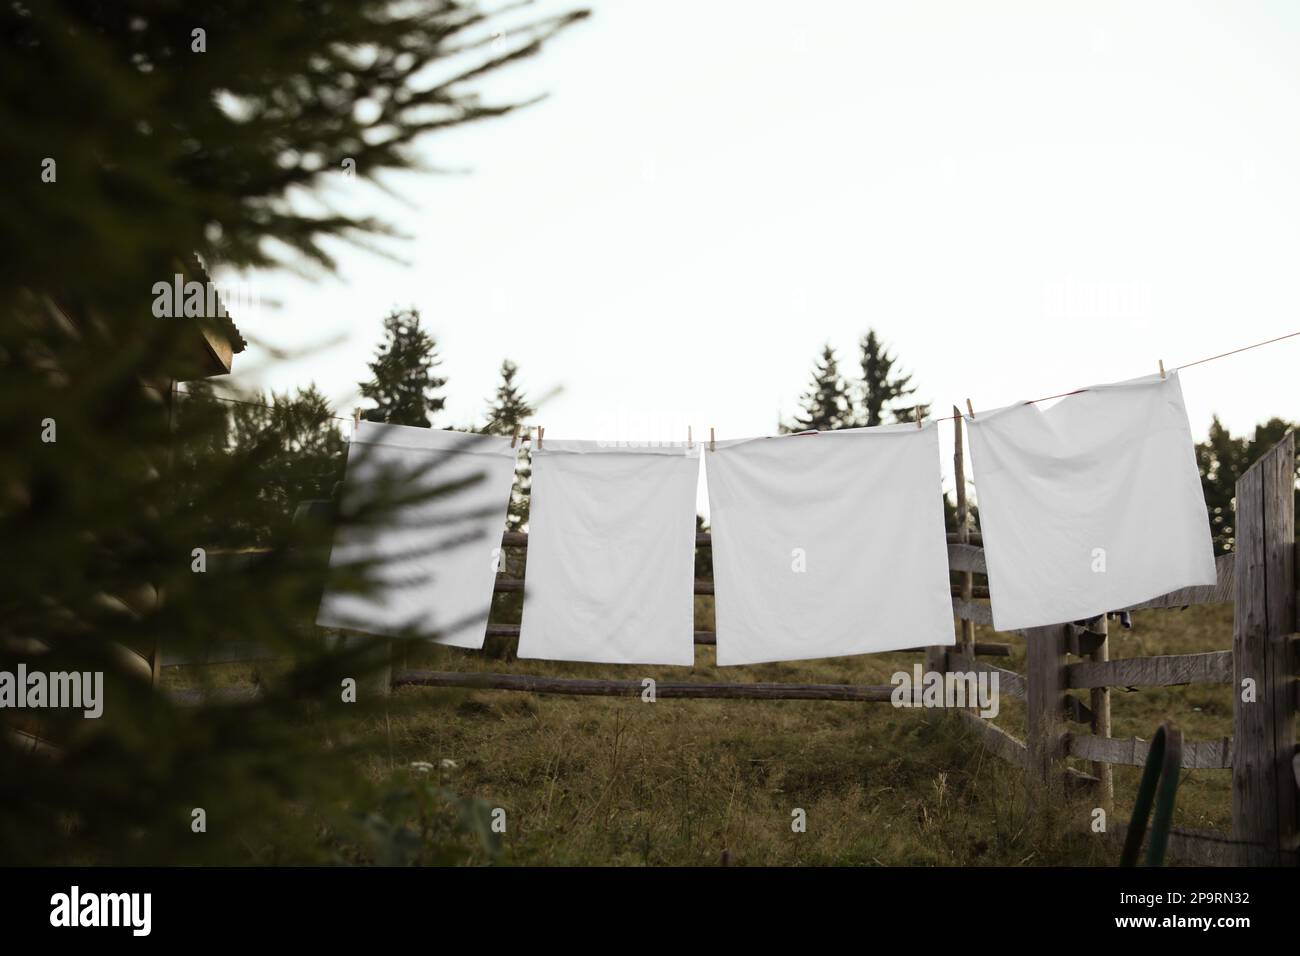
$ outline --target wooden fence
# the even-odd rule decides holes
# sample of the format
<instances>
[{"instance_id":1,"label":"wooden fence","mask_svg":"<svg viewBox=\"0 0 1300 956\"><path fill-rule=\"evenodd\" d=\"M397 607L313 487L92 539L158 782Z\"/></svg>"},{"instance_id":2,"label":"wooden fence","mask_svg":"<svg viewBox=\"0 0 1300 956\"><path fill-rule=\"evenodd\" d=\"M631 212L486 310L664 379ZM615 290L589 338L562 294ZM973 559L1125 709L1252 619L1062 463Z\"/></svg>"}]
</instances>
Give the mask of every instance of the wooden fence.
<instances>
[{"instance_id":1,"label":"wooden fence","mask_svg":"<svg viewBox=\"0 0 1300 956\"><path fill-rule=\"evenodd\" d=\"M1106 617L1083 624L1063 624L1022 631L1027 653L1025 674L1014 673L980 658L1009 655L1009 644L974 641L975 624L993 625L987 586L974 584L975 577L988 575L980 536L968 530L961 426L958 418L956 462L959 532L948 536L949 566L959 580L952 592L954 615L962 624L957 646L924 648L928 670L944 673L998 673L1000 692L1025 700L1027 717L1024 740L965 709L957 713L996 755L1024 769L1037 793L1051 794L1057 784L1091 788L1109 816L1113 816L1112 764L1142 766L1148 748L1144 739L1111 737L1110 689L1228 682L1233 688L1233 737L1183 743L1183 767L1232 772L1232 837L1176 830L1167 845L1171 855L1200 864L1295 865L1297 861L1297 790L1300 780L1295 733L1296 712L1297 550L1294 503L1295 436L1290 433L1236 483L1236 551L1217 559L1217 584L1182 589L1122 610L1181 608L1199 604L1232 603L1235 609L1232 648L1216 652L1109 660ZM380 688L409 685L505 690L591 696L637 696L643 691L641 680L604 680L404 669L379 675ZM894 685L656 681L657 697L778 700L889 701ZM520 592L525 582L500 576L497 592ZM488 635L517 636L518 626L489 624ZM503 546L527 547L526 533L507 533ZM696 580L695 594L713 594L711 580ZM1067 757L1091 762L1089 774L1068 765ZM695 632L696 644L715 644L713 632ZM1111 837L1122 842L1126 827L1110 825ZM711 536L699 534L697 547L711 547ZM1088 689L1088 703L1067 692Z\"/></svg>"}]
</instances>

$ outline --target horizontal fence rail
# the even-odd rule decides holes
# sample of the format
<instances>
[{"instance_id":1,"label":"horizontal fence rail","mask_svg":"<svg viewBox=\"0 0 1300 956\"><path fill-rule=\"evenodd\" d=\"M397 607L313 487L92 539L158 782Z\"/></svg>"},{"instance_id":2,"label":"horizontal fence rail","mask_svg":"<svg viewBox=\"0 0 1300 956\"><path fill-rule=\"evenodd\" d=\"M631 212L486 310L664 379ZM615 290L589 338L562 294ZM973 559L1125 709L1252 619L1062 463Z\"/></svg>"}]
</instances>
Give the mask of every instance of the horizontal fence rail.
<instances>
[{"instance_id":1,"label":"horizontal fence rail","mask_svg":"<svg viewBox=\"0 0 1300 956\"><path fill-rule=\"evenodd\" d=\"M1068 751L1071 756L1113 764L1144 766L1151 742L1138 738L1112 738L1082 734L1069 736ZM1232 738L1223 738L1219 740L1183 741L1182 766L1191 769L1230 769L1232 765Z\"/></svg>"},{"instance_id":2,"label":"horizontal fence rail","mask_svg":"<svg viewBox=\"0 0 1300 956\"><path fill-rule=\"evenodd\" d=\"M1164 686L1203 683L1227 683L1232 681L1233 659L1231 650L1201 653L1120 659L1102 662L1084 662L1067 665L1066 670L1067 687L1074 688Z\"/></svg>"},{"instance_id":3,"label":"horizontal fence rail","mask_svg":"<svg viewBox=\"0 0 1300 956\"><path fill-rule=\"evenodd\" d=\"M1027 696L1027 685L1024 677L1016 672L976 660L963 653L951 650L948 655L949 670L960 672L984 672L999 675L999 693L1006 693L1013 697L1022 699Z\"/></svg>"},{"instance_id":4,"label":"horizontal fence rail","mask_svg":"<svg viewBox=\"0 0 1300 956\"><path fill-rule=\"evenodd\" d=\"M1229 553L1216 557L1216 570L1217 584L1185 588L1121 609L1128 610L1171 608L1207 604L1232 603L1235 584L1235 554Z\"/></svg>"},{"instance_id":5,"label":"horizontal fence rail","mask_svg":"<svg viewBox=\"0 0 1300 956\"><path fill-rule=\"evenodd\" d=\"M489 673L472 673L411 670L394 675L394 686L408 685L525 691L535 693L596 696L640 697L647 689L642 680L614 680L569 678ZM865 701L878 702L889 701L895 689L893 685L850 685L828 684L685 682L655 680L654 691L656 698Z\"/></svg>"}]
</instances>

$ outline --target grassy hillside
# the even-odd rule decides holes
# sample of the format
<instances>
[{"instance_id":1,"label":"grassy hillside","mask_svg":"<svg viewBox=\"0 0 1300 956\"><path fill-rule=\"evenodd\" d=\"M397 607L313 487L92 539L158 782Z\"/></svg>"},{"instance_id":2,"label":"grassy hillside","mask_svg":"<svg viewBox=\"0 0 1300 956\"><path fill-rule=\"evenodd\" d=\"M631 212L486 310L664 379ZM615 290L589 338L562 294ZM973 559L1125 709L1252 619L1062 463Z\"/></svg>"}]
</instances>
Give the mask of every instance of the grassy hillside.
<instances>
[{"instance_id":1,"label":"grassy hillside","mask_svg":"<svg viewBox=\"0 0 1300 956\"><path fill-rule=\"evenodd\" d=\"M457 811L424 793L430 785L481 798L507 815L498 861L507 864L715 865L720 864L978 865L1107 864L1117 860L1118 846L1086 832L1092 800L1062 800L1049 812L1032 813L1021 773L992 756L955 718L877 703L642 700L405 688L395 692L384 714L360 718L339 772L358 776L369 788L349 822L302 807L302 829L268 845L249 846L250 862L341 861L481 862L489 858L477 840L459 833ZM522 661L447 648L423 647L411 651L411 664L444 669L596 677L763 681L887 683L892 672L910 668L917 655L895 654L740 668L715 668L711 648L699 647L695 668L614 667ZM1114 736L1149 736L1162 719L1174 718L1190 740L1231 735L1231 703L1228 685L1143 690L1112 692ZM1112 658L1225 649L1231 646L1231 607L1138 613L1131 632L1112 624ZM1224 770L1185 770L1176 823L1186 827L1227 830L1230 773ZM1116 768L1117 816L1127 817L1140 768ZM1023 736L1023 708L1005 697L998 725ZM232 682L258 678L257 668L229 664L223 677ZM1023 672L1023 647L1016 644L1012 658L995 662ZM806 811L807 832L792 833L792 810ZM708 598L698 598L701 627L712 617ZM185 668L167 671L169 684L184 685ZM983 640L1018 640L980 629Z\"/></svg>"}]
</instances>

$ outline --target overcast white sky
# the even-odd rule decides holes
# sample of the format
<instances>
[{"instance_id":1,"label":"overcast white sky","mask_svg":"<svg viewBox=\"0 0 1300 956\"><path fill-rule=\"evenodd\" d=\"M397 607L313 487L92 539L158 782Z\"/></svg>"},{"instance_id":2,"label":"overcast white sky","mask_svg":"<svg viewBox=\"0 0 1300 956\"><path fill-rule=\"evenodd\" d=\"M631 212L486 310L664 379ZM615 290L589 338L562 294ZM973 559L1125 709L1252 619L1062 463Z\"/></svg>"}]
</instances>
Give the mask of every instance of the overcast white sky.
<instances>
[{"instance_id":1,"label":"overcast white sky","mask_svg":"<svg viewBox=\"0 0 1300 956\"><path fill-rule=\"evenodd\" d=\"M891 343L938 414L969 396L978 411L1095 382L1131 378L1300 328L1300 5L1284 2L805 2L594 0L592 17L481 90L499 98L548 92L549 100L509 117L427 140L430 161L468 174L390 176L399 202L368 186L341 184L334 196L343 207L379 214L413 238L393 246L406 265L344 248L338 278L304 281L283 274L254 277L260 294L281 306L235 320L258 340L297 350L336 338L337 343L285 363L255 346L237 358L236 386L283 388L314 382L347 414L390 306L416 304L441 346L449 400L442 427L480 421L503 357L515 360L532 395L562 386L536 418L553 437L683 439L688 425L729 438L771 433L805 388L814 357L828 340L852 368L859 336L872 325ZM1300 419L1299 338L1184 372L1183 385L1194 435L1200 439L1215 412L1236 432L1275 414ZM544 1L537 13L573 7Z\"/></svg>"}]
</instances>

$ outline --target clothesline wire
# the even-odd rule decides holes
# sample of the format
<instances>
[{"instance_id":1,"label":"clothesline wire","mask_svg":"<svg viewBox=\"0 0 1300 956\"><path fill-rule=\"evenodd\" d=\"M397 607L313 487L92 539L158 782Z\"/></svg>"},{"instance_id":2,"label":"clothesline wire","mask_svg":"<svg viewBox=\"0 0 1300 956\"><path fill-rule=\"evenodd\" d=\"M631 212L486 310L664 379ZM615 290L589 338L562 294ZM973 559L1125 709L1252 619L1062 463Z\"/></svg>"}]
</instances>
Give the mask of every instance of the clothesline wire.
<instances>
[{"instance_id":1,"label":"clothesline wire","mask_svg":"<svg viewBox=\"0 0 1300 956\"><path fill-rule=\"evenodd\" d=\"M1300 336L1300 330L1215 355L1203 358L1177 366L1172 370L1177 371L1210 362L1246 351L1268 345L1295 337ZM1035 404L1054 399L1082 393L1088 391L1086 387L1026 401L1024 404ZM960 414L933 419L935 421L955 420L964 416Z\"/></svg>"},{"instance_id":2,"label":"clothesline wire","mask_svg":"<svg viewBox=\"0 0 1300 956\"><path fill-rule=\"evenodd\" d=\"M1292 338L1300 336L1300 330L1176 366L1172 371L1177 371L1203 364ZM177 394L199 397L205 397L228 403L272 409L274 404L265 403L214 395L201 396L176 388ZM1081 388L1027 401L1023 404L1035 404L1085 392L1088 388ZM930 419L934 421L954 421L964 416L960 414L946 416ZM339 421L354 422L354 418L330 414L328 418Z\"/></svg>"}]
</instances>

